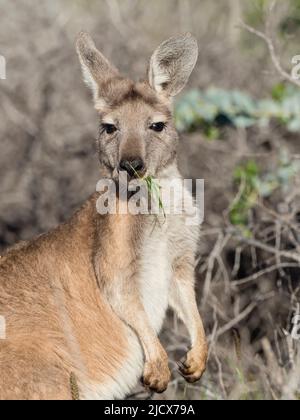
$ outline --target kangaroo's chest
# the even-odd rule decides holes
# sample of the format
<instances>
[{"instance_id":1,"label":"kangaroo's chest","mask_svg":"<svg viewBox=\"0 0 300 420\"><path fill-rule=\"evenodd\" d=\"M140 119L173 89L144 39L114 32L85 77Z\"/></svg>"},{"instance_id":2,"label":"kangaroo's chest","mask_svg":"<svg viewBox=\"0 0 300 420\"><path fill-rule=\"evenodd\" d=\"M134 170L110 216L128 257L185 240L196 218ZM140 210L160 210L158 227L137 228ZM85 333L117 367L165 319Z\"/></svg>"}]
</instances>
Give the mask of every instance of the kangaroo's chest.
<instances>
[{"instance_id":1,"label":"kangaroo's chest","mask_svg":"<svg viewBox=\"0 0 300 420\"><path fill-rule=\"evenodd\" d=\"M172 266L169 255L167 237L166 232L160 231L150 233L142 248L140 265L139 282L140 295L146 312L153 328L158 332L161 328L168 307L169 295L169 288L172 272L171 268Z\"/></svg>"}]
</instances>

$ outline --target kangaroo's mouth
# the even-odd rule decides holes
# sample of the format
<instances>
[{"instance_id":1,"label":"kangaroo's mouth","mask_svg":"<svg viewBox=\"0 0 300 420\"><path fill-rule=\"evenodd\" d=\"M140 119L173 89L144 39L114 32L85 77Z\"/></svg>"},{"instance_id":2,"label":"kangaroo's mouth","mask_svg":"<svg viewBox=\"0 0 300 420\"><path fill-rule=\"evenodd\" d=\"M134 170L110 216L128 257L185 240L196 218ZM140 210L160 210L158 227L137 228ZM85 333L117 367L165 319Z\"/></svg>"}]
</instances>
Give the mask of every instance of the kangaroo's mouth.
<instances>
[{"instance_id":1,"label":"kangaroo's mouth","mask_svg":"<svg viewBox=\"0 0 300 420\"><path fill-rule=\"evenodd\" d=\"M146 171L129 173L125 171L122 171L118 170L118 178L122 180L126 180L129 183L133 182L137 180L142 180L147 176L147 172Z\"/></svg>"},{"instance_id":2,"label":"kangaroo's mouth","mask_svg":"<svg viewBox=\"0 0 300 420\"><path fill-rule=\"evenodd\" d=\"M116 181L116 187L119 198L123 200L128 200L138 193L140 198L145 197L146 199L148 192L147 188L147 184L143 177L139 177L131 178L126 174L121 173L119 177Z\"/></svg>"}]
</instances>

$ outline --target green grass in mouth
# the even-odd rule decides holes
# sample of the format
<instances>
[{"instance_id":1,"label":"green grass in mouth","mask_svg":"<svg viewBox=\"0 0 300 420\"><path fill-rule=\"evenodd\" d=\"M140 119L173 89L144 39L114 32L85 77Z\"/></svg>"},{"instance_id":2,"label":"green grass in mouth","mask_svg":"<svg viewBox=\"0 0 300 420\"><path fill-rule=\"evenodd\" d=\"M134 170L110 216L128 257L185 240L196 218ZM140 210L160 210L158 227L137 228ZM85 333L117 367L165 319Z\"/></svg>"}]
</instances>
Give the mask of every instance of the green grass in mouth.
<instances>
[{"instance_id":1,"label":"green grass in mouth","mask_svg":"<svg viewBox=\"0 0 300 420\"><path fill-rule=\"evenodd\" d=\"M148 191L151 197L152 197L158 201L159 208L162 212L164 216L164 218L166 218L166 214L163 203L161 197L161 188L159 184L155 178L153 176L149 175L147 177L143 177L139 175L137 171L131 166L132 169L136 177L140 180L145 183Z\"/></svg>"}]
</instances>

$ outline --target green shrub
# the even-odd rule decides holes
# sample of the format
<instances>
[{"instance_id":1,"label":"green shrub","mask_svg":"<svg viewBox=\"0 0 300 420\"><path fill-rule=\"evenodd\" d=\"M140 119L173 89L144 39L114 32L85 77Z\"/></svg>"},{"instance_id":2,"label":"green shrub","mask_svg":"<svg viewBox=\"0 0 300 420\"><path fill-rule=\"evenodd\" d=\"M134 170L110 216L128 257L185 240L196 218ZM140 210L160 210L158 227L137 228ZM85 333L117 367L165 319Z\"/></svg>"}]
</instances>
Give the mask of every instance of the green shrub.
<instances>
[{"instance_id":1,"label":"green shrub","mask_svg":"<svg viewBox=\"0 0 300 420\"><path fill-rule=\"evenodd\" d=\"M274 87L272 93L272 97L268 99L256 100L249 95L239 91L228 91L216 88L211 88L205 91L197 90L193 90L189 92L176 104L175 111L175 118L177 127L179 131L193 131L201 128L208 138L213 139L219 137L219 133L218 128L223 125L230 125L237 128L247 128L253 126L267 126L273 119L284 125L290 132L300 132L300 92L295 90L290 86L279 84Z\"/></svg>"},{"instance_id":2,"label":"green shrub","mask_svg":"<svg viewBox=\"0 0 300 420\"><path fill-rule=\"evenodd\" d=\"M263 173L256 162L252 160L236 168L234 175L234 181L239 187L239 191L231 206L230 213L230 222L234 225L241 227L244 232L248 233L247 229L248 225L249 211L254 208L257 203L258 199L265 199L271 197L276 190L280 189L284 192L287 192L293 180L300 172L300 162L291 159L289 155L286 151L283 151L274 170Z\"/></svg>"}]
</instances>

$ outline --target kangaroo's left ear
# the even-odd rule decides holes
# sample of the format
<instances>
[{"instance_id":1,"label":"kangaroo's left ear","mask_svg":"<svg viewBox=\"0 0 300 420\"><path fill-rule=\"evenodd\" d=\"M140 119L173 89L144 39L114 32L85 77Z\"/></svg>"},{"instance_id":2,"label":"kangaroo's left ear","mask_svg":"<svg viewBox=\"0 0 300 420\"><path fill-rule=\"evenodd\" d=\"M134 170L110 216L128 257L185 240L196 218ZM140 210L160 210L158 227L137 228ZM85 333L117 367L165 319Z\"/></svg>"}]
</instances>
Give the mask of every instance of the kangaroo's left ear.
<instances>
[{"instance_id":1,"label":"kangaroo's left ear","mask_svg":"<svg viewBox=\"0 0 300 420\"><path fill-rule=\"evenodd\" d=\"M183 88L187 82L194 67L197 61L198 55L198 48L197 41L191 34L187 33L187 34L177 37L170 38L161 44L155 51L151 57L148 76L151 87L159 93L163 94L168 97L177 95Z\"/></svg>"},{"instance_id":2,"label":"kangaroo's left ear","mask_svg":"<svg viewBox=\"0 0 300 420\"><path fill-rule=\"evenodd\" d=\"M115 78L121 77L118 70L110 63L96 47L94 42L90 35L86 32L82 32L77 36L76 47L80 61L85 81L92 91L96 107L99 106L109 98L110 92L110 82L113 82Z\"/></svg>"}]
</instances>

